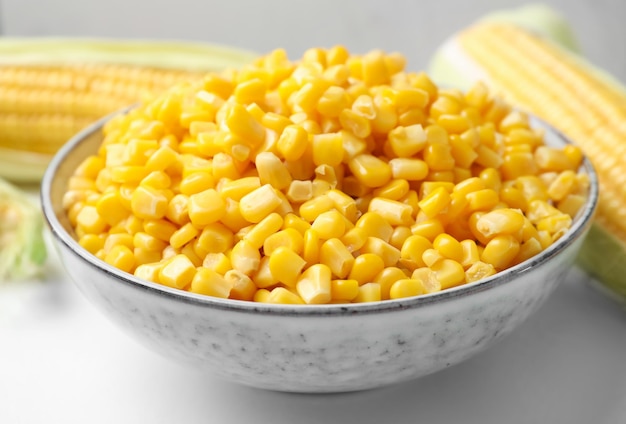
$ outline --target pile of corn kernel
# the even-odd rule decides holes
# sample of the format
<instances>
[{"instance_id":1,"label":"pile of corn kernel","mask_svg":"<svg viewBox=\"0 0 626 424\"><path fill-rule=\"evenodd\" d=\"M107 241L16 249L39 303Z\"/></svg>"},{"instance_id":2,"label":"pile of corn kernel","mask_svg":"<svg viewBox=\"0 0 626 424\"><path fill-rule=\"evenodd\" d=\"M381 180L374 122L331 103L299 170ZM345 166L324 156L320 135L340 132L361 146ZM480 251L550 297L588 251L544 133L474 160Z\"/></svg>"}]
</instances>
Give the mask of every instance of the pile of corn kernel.
<instances>
[{"instance_id":1,"label":"pile of corn kernel","mask_svg":"<svg viewBox=\"0 0 626 424\"><path fill-rule=\"evenodd\" d=\"M369 302L431 293L483 279L528 259L547 248L568 230L589 189L586 174L577 172L583 157L578 147L553 148L544 144L542 131L529 127L528 117L489 93L480 82L467 92L439 88L423 73L405 72L405 59L401 54L375 51L352 56L344 47L309 49L297 63L289 60L284 50L274 51L241 69L209 74L201 82L178 85L165 94L107 123L98 154L85 159L72 177L63 203L81 246L109 264L145 280L203 295L259 302L298 304Z\"/></svg>"}]
</instances>

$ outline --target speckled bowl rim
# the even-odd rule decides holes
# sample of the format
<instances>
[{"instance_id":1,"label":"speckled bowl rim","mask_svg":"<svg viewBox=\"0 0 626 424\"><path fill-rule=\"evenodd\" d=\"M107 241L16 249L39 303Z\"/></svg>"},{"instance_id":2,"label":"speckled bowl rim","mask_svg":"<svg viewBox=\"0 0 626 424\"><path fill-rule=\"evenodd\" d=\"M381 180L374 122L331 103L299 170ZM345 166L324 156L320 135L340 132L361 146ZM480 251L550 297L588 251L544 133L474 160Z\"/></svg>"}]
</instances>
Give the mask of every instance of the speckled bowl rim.
<instances>
[{"instance_id":1,"label":"speckled bowl rim","mask_svg":"<svg viewBox=\"0 0 626 424\"><path fill-rule=\"evenodd\" d=\"M122 111L110 115L99 120L75 135L60 149L50 162L43 177L41 185L41 202L44 215L55 241L67 247L78 257L97 272L103 272L120 283L177 301L218 309L257 314L296 316L334 316L379 313L408 309L444 302L494 288L508 283L531 271L535 267L542 265L561 253L587 232L592 223L598 201L598 178L594 168L588 159L584 157L582 167L589 177L590 186L588 199L584 207L579 213L569 231L549 248L529 260L482 280L462 285L435 293L406 298L365 303L309 305L279 305L210 297L172 288L137 278L106 263L85 250L64 228L55 212L55 205L62 214L61 199L51 199L52 187L58 170L69 155L80 145L101 129L107 121ZM545 129L546 139L554 138L562 145L572 144L566 136L543 121L531 116L532 125ZM549 140L546 144L555 144Z\"/></svg>"}]
</instances>

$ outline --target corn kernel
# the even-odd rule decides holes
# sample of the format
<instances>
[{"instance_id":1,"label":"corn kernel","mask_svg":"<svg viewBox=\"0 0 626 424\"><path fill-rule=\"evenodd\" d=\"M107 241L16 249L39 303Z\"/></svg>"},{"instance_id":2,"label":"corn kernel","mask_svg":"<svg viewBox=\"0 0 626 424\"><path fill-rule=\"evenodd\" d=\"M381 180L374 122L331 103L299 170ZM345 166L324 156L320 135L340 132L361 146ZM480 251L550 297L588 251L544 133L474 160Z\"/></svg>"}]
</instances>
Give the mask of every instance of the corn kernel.
<instances>
[{"instance_id":1,"label":"corn kernel","mask_svg":"<svg viewBox=\"0 0 626 424\"><path fill-rule=\"evenodd\" d=\"M239 204L239 208L242 216L248 221L252 223L258 223L265 217L274 211L282 202L272 185L266 184L242 197Z\"/></svg>"},{"instance_id":2,"label":"corn kernel","mask_svg":"<svg viewBox=\"0 0 626 424\"><path fill-rule=\"evenodd\" d=\"M378 283L370 282L359 286L359 293L353 301L357 303L376 302L382 300L381 288Z\"/></svg>"},{"instance_id":3,"label":"corn kernel","mask_svg":"<svg viewBox=\"0 0 626 424\"><path fill-rule=\"evenodd\" d=\"M421 280L410 278L406 278L395 281L390 288L389 297L391 299L396 299L417 296L425 293L425 290Z\"/></svg>"},{"instance_id":4,"label":"corn kernel","mask_svg":"<svg viewBox=\"0 0 626 424\"><path fill-rule=\"evenodd\" d=\"M302 273L297 282L296 287L298 293L305 303L310 304L328 303L331 299L331 270L325 264L314 264Z\"/></svg>"},{"instance_id":5,"label":"corn kernel","mask_svg":"<svg viewBox=\"0 0 626 424\"><path fill-rule=\"evenodd\" d=\"M191 281L190 291L194 293L223 298L228 298L232 287L232 281L227 281L225 277L217 272L209 268L199 268L193 277Z\"/></svg>"},{"instance_id":6,"label":"corn kernel","mask_svg":"<svg viewBox=\"0 0 626 424\"><path fill-rule=\"evenodd\" d=\"M182 289L190 284L196 272L196 268L189 258L182 254L177 254L169 259L159 271L159 283L175 288Z\"/></svg>"}]
</instances>

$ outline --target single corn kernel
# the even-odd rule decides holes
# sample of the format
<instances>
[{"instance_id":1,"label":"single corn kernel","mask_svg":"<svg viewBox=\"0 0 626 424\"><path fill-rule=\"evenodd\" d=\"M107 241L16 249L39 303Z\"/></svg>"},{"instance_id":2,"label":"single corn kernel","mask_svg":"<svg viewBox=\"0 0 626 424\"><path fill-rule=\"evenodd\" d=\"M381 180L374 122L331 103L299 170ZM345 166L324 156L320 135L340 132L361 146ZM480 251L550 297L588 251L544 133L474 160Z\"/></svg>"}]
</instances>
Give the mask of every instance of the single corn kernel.
<instances>
[{"instance_id":1,"label":"single corn kernel","mask_svg":"<svg viewBox=\"0 0 626 424\"><path fill-rule=\"evenodd\" d=\"M248 221L252 223L258 223L265 217L274 211L283 202L274 189L270 184L266 184L242 197L239 203L239 208L242 216Z\"/></svg>"},{"instance_id":2,"label":"single corn kernel","mask_svg":"<svg viewBox=\"0 0 626 424\"><path fill-rule=\"evenodd\" d=\"M127 272L132 273L135 266L135 258L132 250L128 247L124 245L116 245L111 248L104 258L104 261L113 266L123 271Z\"/></svg>"},{"instance_id":3,"label":"single corn kernel","mask_svg":"<svg viewBox=\"0 0 626 424\"><path fill-rule=\"evenodd\" d=\"M221 298L228 298L232 287L232 281L227 281L225 277L212 269L206 268L198 268L191 281L190 292Z\"/></svg>"},{"instance_id":4,"label":"single corn kernel","mask_svg":"<svg viewBox=\"0 0 626 424\"><path fill-rule=\"evenodd\" d=\"M360 285L374 281L375 277L385 268L385 264L382 258L372 253L363 253L356 257L353 264L348 277L349 279L358 281Z\"/></svg>"},{"instance_id":5,"label":"single corn kernel","mask_svg":"<svg viewBox=\"0 0 626 424\"><path fill-rule=\"evenodd\" d=\"M498 235L489 241L485 247L481 255L481 261L493 265L498 270L505 269L512 261L518 253L520 249L520 243L516 238L510 235Z\"/></svg>"},{"instance_id":6,"label":"single corn kernel","mask_svg":"<svg viewBox=\"0 0 626 424\"><path fill-rule=\"evenodd\" d=\"M284 304L304 304L304 301L295 293L283 287L277 287L272 289L269 296L266 298L267 303Z\"/></svg>"},{"instance_id":7,"label":"single corn kernel","mask_svg":"<svg viewBox=\"0 0 626 424\"><path fill-rule=\"evenodd\" d=\"M361 253L371 253L375 254L379 256L383 259L385 266L395 266L398 262L400 258L400 250L394 247L390 244L381 239L374 237L368 237L365 243L361 249Z\"/></svg>"},{"instance_id":8,"label":"single corn kernel","mask_svg":"<svg viewBox=\"0 0 626 424\"><path fill-rule=\"evenodd\" d=\"M237 300L244 300L249 301L253 299L257 289L257 287L249 276L237 270L233 269L226 272L224 276L227 282L231 287L229 298Z\"/></svg>"},{"instance_id":9,"label":"single corn kernel","mask_svg":"<svg viewBox=\"0 0 626 424\"><path fill-rule=\"evenodd\" d=\"M480 260L480 256L478 248L475 241L470 239L467 239L460 242L462 250L462 256L460 262L464 269L467 269Z\"/></svg>"},{"instance_id":10,"label":"single corn kernel","mask_svg":"<svg viewBox=\"0 0 626 424\"><path fill-rule=\"evenodd\" d=\"M236 243L233 247L230 254L230 258L233 269L249 276L253 274L258 268L260 263L261 257L259 249L255 248L251 243L244 239Z\"/></svg>"},{"instance_id":11,"label":"single corn kernel","mask_svg":"<svg viewBox=\"0 0 626 424\"><path fill-rule=\"evenodd\" d=\"M336 301L350 302L358 295L359 291L359 285L358 281L349 279L338 279L334 280L331 280L331 300Z\"/></svg>"},{"instance_id":12,"label":"single corn kernel","mask_svg":"<svg viewBox=\"0 0 626 424\"><path fill-rule=\"evenodd\" d=\"M171 235L169 240L170 244L175 248L179 248L181 247L193 239L199 234L199 230L190 223L187 223L177 230Z\"/></svg>"},{"instance_id":13,"label":"single corn kernel","mask_svg":"<svg viewBox=\"0 0 626 424\"><path fill-rule=\"evenodd\" d=\"M370 282L359 286L359 292L357 296L352 302L359 303L376 302L382 300L381 288L378 283Z\"/></svg>"},{"instance_id":14,"label":"single corn kernel","mask_svg":"<svg viewBox=\"0 0 626 424\"><path fill-rule=\"evenodd\" d=\"M320 250L319 257L320 263L324 264L329 267L333 275L339 278L346 278L351 270L355 260L351 253L341 241L337 238L330 238L323 243Z\"/></svg>"},{"instance_id":15,"label":"single corn kernel","mask_svg":"<svg viewBox=\"0 0 626 424\"><path fill-rule=\"evenodd\" d=\"M369 204L368 212L378 214L392 226L403 225L411 225L413 222L413 209L410 205L394 200L378 197L374 197Z\"/></svg>"},{"instance_id":16,"label":"single corn kernel","mask_svg":"<svg viewBox=\"0 0 626 424\"><path fill-rule=\"evenodd\" d=\"M309 266L319 262L319 251L322 243L319 236L316 231L312 229L309 229L305 231L303 238L303 252L302 256Z\"/></svg>"},{"instance_id":17,"label":"single corn kernel","mask_svg":"<svg viewBox=\"0 0 626 424\"><path fill-rule=\"evenodd\" d=\"M319 304L328 303L331 299L331 270L325 264L314 264L302 273L296 284L296 288L298 293L305 303L310 304Z\"/></svg>"},{"instance_id":18,"label":"single corn kernel","mask_svg":"<svg viewBox=\"0 0 626 424\"><path fill-rule=\"evenodd\" d=\"M360 183L368 187L380 187L386 184L391 178L391 169L388 163L385 162L379 158L370 154L360 154L351 159L348 163L350 170Z\"/></svg>"},{"instance_id":19,"label":"single corn kernel","mask_svg":"<svg viewBox=\"0 0 626 424\"><path fill-rule=\"evenodd\" d=\"M279 231L283 224L283 218L277 213L271 213L258 223L244 236L244 240L248 241L254 248L260 249L267 238L271 235Z\"/></svg>"},{"instance_id":20,"label":"single corn kernel","mask_svg":"<svg viewBox=\"0 0 626 424\"><path fill-rule=\"evenodd\" d=\"M190 196L189 195L188 212L191 223L199 227L201 227L218 221L226 214L226 204L218 192L214 189L208 189Z\"/></svg>"},{"instance_id":21,"label":"single corn kernel","mask_svg":"<svg viewBox=\"0 0 626 424\"><path fill-rule=\"evenodd\" d=\"M420 210L424 212L429 218L432 218L443 212L449 205L451 200L450 193L443 187L438 187L430 193L420 201L418 203Z\"/></svg>"},{"instance_id":22,"label":"single corn kernel","mask_svg":"<svg viewBox=\"0 0 626 424\"><path fill-rule=\"evenodd\" d=\"M295 286L306 264L306 261L291 249L285 246L279 246L269 255L269 268L272 275L276 280L288 286L293 287Z\"/></svg>"},{"instance_id":23,"label":"single corn kernel","mask_svg":"<svg viewBox=\"0 0 626 424\"><path fill-rule=\"evenodd\" d=\"M323 213L332 210L334 207L334 203L332 199L326 195L319 195L301 204L299 208L299 213L302 219L308 222L312 222L319 216Z\"/></svg>"},{"instance_id":24,"label":"single corn kernel","mask_svg":"<svg viewBox=\"0 0 626 424\"><path fill-rule=\"evenodd\" d=\"M255 162L261 185L262 184L269 184L278 190L282 190L290 185L292 181L292 177L282 161L272 152L262 152L257 155Z\"/></svg>"},{"instance_id":25,"label":"single corn kernel","mask_svg":"<svg viewBox=\"0 0 626 424\"><path fill-rule=\"evenodd\" d=\"M476 228L485 238L491 238L497 235L508 234L515 234L519 232L525 224L524 216L519 210L507 208L501 208L488 212L481 216L476 223Z\"/></svg>"},{"instance_id":26,"label":"single corn kernel","mask_svg":"<svg viewBox=\"0 0 626 424\"><path fill-rule=\"evenodd\" d=\"M86 233L98 234L102 233L107 229L108 225L106 221L101 217L96 208L97 207L86 205L80 211L76 217L76 222L77 228Z\"/></svg>"},{"instance_id":27,"label":"single corn kernel","mask_svg":"<svg viewBox=\"0 0 626 424\"><path fill-rule=\"evenodd\" d=\"M333 209L322 213L315 218L311 225L311 228L316 231L320 238L327 240L333 238L340 238L344 234L346 227L343 217L339 211Z\"/></svg>"},{"instance_id":28,"label":"single corn kernel","mask_svg":"<svg viewBox=\"0 0 626 424\"><path fill-rule=\"evenodd\" d=\"M454 260L450 259L443 259L433 264L430 268L435 274L436 278L441 283L441 290L457 286L465 282L465 271L461 264Z\"/></svg>"},{"instance_id":29,"label":"single corn kernel","mask_svg":"<svg viewBox=\"0 0 626 424\"><path fill-rule=\"evenodd\" d=\"M277 248L282 246L287 247L296 253L299 254L303 253L304 241L303 235L295 229L291 228L286 228L286 229L276 232L265 239L263 243L263 250L265 255L270 255Z\"/></svg>"},{"instance_id":30,"label":"single corn kernel","mask_svg":"<svg viewBox=\"0 0 626 424\"><path fill-rule=\"evenodd\" d=\"M483 279L493 275L497 272L493 265L489 263L478 261L469 267L465 273L465 278L467 283L475 282Z\"/></svg>"},{"instance_id":31,"label":"single corn kernel","mask_svg":"<svg viewBox=\"0 0 626 424\"><path fill-rule=\"evenodd\" d=\"M390 288L389 297L391 299L396 299L417 296L425 293L425 289L420 279L406 278L395 281Z\"/></svg>"},{"instance_id":32,"label":"single corn kernel","mask_svg":"<svg viewBox=\"0 0 626 424\"><path fill-rule=\"evenodd\" d=\"M159 282L167 286L180 289L184 288L190 284L196 272L196 268L189 258L185 255L181 254L177 254L169 259L159 272Z\"/></svg>"}]
</instances>

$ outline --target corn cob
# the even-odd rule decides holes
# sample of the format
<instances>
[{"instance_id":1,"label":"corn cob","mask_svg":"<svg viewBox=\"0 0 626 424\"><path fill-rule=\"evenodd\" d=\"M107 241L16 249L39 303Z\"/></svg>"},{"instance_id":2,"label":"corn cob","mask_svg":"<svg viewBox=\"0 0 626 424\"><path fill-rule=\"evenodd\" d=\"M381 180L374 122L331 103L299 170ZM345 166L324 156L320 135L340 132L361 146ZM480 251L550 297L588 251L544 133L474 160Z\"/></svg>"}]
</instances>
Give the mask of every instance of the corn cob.
<instances>
[{"instance_id":1,"label":"corn cob","mask_svg":"<svg viewBox=\"0 0 626 424\"><path fill-rule=\"evenodd\" d=\"M239 66L253 60L256 55L244 51L205 44L149 41L125 41L58 39L17 39L5 38L0 40L0 176L19 181L35 181L40 178L50 158L66 140L90 123L106 115L164 90L177 82L201 78L206 72Z\"/></svg>"},{"instance_id":2,"label":"corn cob","mask_svg":"<svg viewBox=\"0 0 626 424\"><path fill-rule=\"evenodd\" d=\"M528 19L509 19L514 15L500 14L497 19L485 19L459 33L441 48L432 63L432 75L439 83L463 86L473 79L482 79L511 103L540 117L560 130L576 143L591 160L599 173L600 195L596 222L581 252L579 264L597 278L611 293L626 300L626 89L612 77L596 68L572 51L573 43L562 44L547 27L542 31L535 25L529 29L525 22L538 22L531 17L550 15L549 22L557 22L561 29L567 28L555 13L545 9L527 9L522 12ZM569 33L565 38L571 40Z\"/></svg>"}]
</instances>

